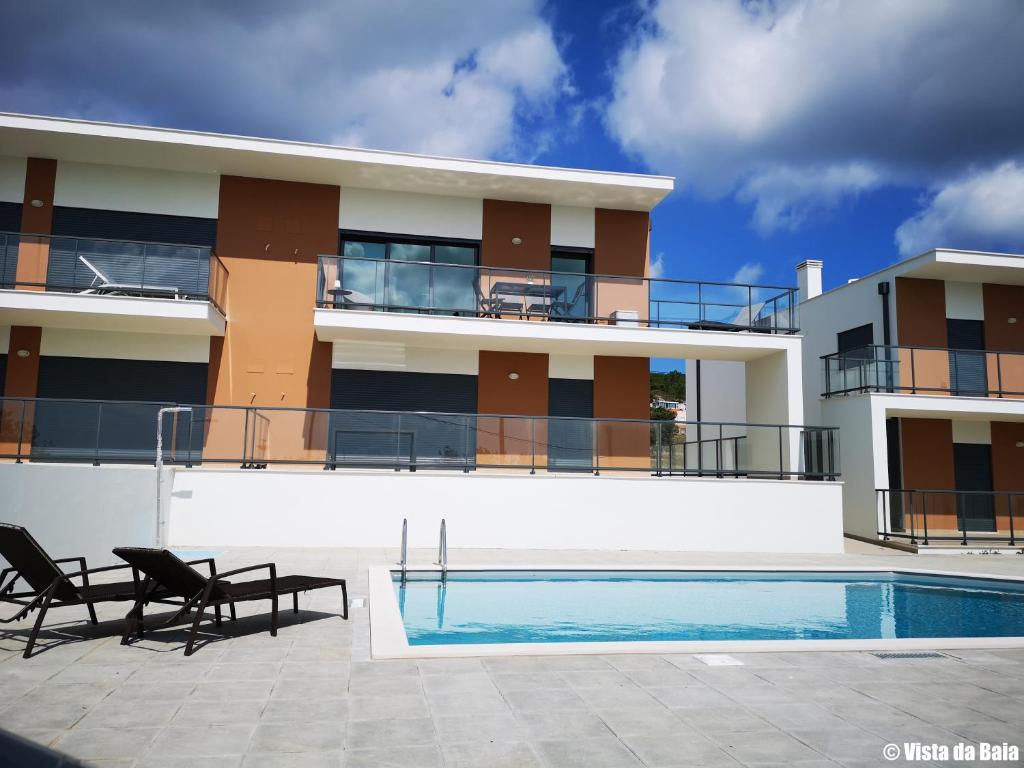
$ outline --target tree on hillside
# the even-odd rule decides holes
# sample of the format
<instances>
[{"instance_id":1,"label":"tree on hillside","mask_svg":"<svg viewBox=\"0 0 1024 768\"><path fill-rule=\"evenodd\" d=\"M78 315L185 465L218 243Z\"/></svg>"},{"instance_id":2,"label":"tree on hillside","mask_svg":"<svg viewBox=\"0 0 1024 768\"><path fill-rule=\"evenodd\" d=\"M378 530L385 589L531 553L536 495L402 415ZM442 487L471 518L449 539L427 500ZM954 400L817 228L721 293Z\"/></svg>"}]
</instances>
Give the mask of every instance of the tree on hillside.
<instances>
[{"instance_id":1,"label":"tree on hillside","mask_svg":"<svg viewBox=\"0 0 1024 768\"><path fill-rule=\"evenodd\" d=\"M685 400L685 374L677 370L666 372L650 372L650 391L651 399L669 400L681 402Z\"/></svg>"}]
</instances>

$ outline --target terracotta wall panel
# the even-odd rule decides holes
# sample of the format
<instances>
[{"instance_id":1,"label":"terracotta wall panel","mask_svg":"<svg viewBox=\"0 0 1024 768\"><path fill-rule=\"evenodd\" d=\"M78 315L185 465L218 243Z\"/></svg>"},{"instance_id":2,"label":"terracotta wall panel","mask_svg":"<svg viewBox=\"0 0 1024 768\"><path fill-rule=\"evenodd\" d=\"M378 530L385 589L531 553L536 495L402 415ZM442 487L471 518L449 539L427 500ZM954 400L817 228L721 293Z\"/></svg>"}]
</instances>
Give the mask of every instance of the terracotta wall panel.
<instances>
[{"instance_id":1,"label":"terracotta wall panel","mask_svg":"<svg viewBox=\"0 0 1024 768\"><path fill-rule=\"evenodd\" d=\"M33 398L37 396L41 327L12 326L7 354L6 375L3 384L4 397L18 397ZM23 440L22 452L26 452L31 443L32 425L34 409L31 405L24 406L18 402L5 402L0 413L0 454L13 456L18 446L20 434ZM28 357L18 357L17 350L28 350Z\"/></svg>"},{"instance_id":2,"label":"terracotta wall panel","mask_svg":"<svg viewBox=\"0 0 1024 768\"><path fill-rule=\"evenodd\" d=\"M57 160L28 158L21 221L21 232L45 235L52 231L53 206ZM19 244L16 281L23 290L44 291L42 284L46 281L48 267L49 247L48 240L42 239L22 238ZM33 200L41 200L42 206L36 207L31 204Z\"/></svg>"},{"instance_id":3,"label":"terracotta wall panel","mask_svg":"<svg viewBox=\"0 0 1024 768\"><path fill-rule=\"evenodd\" d=\"M649 419L650 379L649 358L594 356L594 418L599 419ZM601 464L607 467L637 468L650 466L650 428L648 424L611 423L605 422L597 425L597 437Z\"/></svg>"},{"instance_id":4,"label":"terracotta wall panel","mask_svg":"<svg viewBox=\"0 0 1024 768\"><path fill-rule=\"evenodd\" d=\"M943 281L911 278L897 277L895 281L896 285L896 305L898 345L948 348L946 326L945 287Z\"/></svg>"},{"instance_id":5,"label":"terracotta wall panel","mask_svg":"<svg viewBox=\"0 0 1024 768\"><path fill-rule=\"evenodd\" d=\"M1024 353L1024 286L1018 285L983 284L983 293L985 328L985 342L987 350Z\"/></svg>"},{"instance_id":6,"label":"terracotta wall panel","mask_svg":"<svg viewBox=\"0 0 1024 768\"><path fill-rule=\"evenodd\" d=\"M478 378L478 412L485 414L504 414L543 417L548 416L548 376L549 356L545 354L480 351ZM547 422L543 419L514 419L485 417L477 420L477 459L480 464L528 466L532 464L539 467L545 466L547 461ZM519 374L517 379L509 379L509 373Z\"/></svg>"},{"instance_id":7,"label":"terracotta wall panel","mask_svg":"<svg viewBox=\"0 0 1024 768\"><path fill-rule=\"evenodd\" d=\"M952 421L943 419L900 418L903 474L903 488L910 490L955 490ZM955 500L951 494L948 498L929 497L928 524L930 529L956 529ZM921 509L916 508L918 529L922 526Z\"/></svg>"},{"instance_id":8,"label":"terracotta wall panel","mask_svg":"<svg viewBox=\"0 0 1024 768\"><path fill-rule=\"evenodd\" d=\"M483 218L480 257L481 265L497 267L544 270L550 269L551 205L484 199L483 204ZM515 245L511 242L514 237L521 238L521 244Z\"/></svg>"},{"instance_id":9,"label":"terracotta wall panel","mask_svg":"<svg viewBox=\"0 0 1024 768\"><path fill-rule=\"evenodd\" d=\"M649 266L648 256L650 220L647 212L629 211L597 208L595 212L595 239L594 272L600 274L644 277L648 276Z\"/></svg>"},{"instance_id":10,"label":"terracotta wall panel","mask_svg":"<svg viewBox=\"0 0 1024 768\"><path fill-rule=\"evenodd\" d=\"M231 274L228 283L230 310L225 338L211 340L209 402L217 404L327 408L330 402L331 345L315 339L313 312L318 255L337 253L339 188L332 186L226 176L221 179L216 251ZM322 430L301 430L301 445L298 437L286 438L284 432L296 432L289 423L285 429L272 430L266 437L273 458L306 457L311 449L321 457ZM210 430L208 450L237 453L235 430L226 426L223 430Z\"/></svg>"},{"instance_id":11,"label":"terracotta wall panel","mask_svg":"<svg viewBox=\"0 0 1024 768\"><path fill-rule=\"evenodd\" d=\"M1024 443L1024 422L991 422L993 490L1024 492L1024 446L1018 447L1018 443ZM1006 532L1009 528L1009 504L1013 503L1014 527L1016 531L1024 531L1024 495L1010 498L996 498L997 530Z\"/></svg>"}]
</instances>

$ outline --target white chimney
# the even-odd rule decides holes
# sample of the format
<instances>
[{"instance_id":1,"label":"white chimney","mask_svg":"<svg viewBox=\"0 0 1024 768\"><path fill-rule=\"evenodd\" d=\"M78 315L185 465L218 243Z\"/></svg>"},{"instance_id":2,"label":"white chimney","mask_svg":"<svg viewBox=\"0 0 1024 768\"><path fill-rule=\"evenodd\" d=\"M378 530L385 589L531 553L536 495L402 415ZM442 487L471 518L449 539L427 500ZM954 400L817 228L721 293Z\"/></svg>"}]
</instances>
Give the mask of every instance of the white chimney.
<instances>
[{"instance_id":1,"label":"white chimney","mask_svg":"<svg viewBox=\"0 0 1024 768\"><path fill-rule=\"evenodd\" d=\"M822 294L822 276L823 262L819 260L806 260L796 267L799 299L801 303Z\"/></svg>"}]
</instances>

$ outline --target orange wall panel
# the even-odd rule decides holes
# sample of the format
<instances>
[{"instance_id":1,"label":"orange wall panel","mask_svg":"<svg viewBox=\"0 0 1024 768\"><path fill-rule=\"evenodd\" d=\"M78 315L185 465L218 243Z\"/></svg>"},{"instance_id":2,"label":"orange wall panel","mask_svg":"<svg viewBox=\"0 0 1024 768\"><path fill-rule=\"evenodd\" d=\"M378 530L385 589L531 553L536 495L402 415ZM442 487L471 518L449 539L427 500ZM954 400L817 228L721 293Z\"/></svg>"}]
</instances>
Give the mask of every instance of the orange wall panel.
<instances>
[{"instance_id":1,"label":"orange wall panel","mask_svg":"<svg viewBox=\"0 0 1024 768\"><path fill-rule=\"evenodd\" d=\"M640 277L648 276L649 267L648 256L650 223L649 214L645 212L605 209L597 208L595 212L595 236L594 273L601 274Z\"/></svg>"},{"instance_id":2,"label":"orange wall panel","mask_svg":"<svg viewBox=\"0 0 1024 768\"><path fill-rule=\"evenodd\" d=\"M548 365L549 359L547 354L481 351L479 355L478 394L478 412L486 414L503 414L547 417L548 413ZM509 378L509 373L517 373L519 377L514 380Z\"/></svg>"},{"instance_id":3,"label":"orange wall panel","mask_svg":"<svg viewBox=\"0 0 1024 768\"><path fill-rule=\"evenodd\" d=\"M1024 443L1024 422L991 422L993 490L997 492L1024 492L1024 446L1018 448L1018 444ZM1002 497L996 497L997 531L1008 531L1010 526L1009 514L1010 510L1009 505L1013 503L1014 527L1016 531L1021 531L1024 526L1024 496Z\"/></svg>"},{"instance_id":4,"label":"orange wall panel","mask_svg":"<svg viewBox=\"0 0 1024 768\"><path fill-rule=\"evenodd\" d=\"M550 270L551 206L547 204L527 203L485 199L483 205L482 239L479 263L484 266L525 269ZM512 243L514 236L522 240L520 246Z\"/></svg>"},{"instance_id":5,"label":"orange wall panel","mask_svg":"<svg viewBox=\"0 0 1024 768\"><path fill-rule=\"evenodd\" d=\"M944 281L936 280L897 277L895 281L896 285L896 307L898 343L905 346L948 347L946 323L945 292Z\"/></svg>"},{"instance_id":6,"label":"orange wall panel","mask_svg":"<svg viewBox=\"0 0 1024 768\"><path fill-rule=\"evenodd\" d=\"M595 419L649 419L650 386L649 358L594 356L594 374L593 411ZM648 424L600 422L596 426L596 437L601 465L605 467L633 468L650 466L650 428Z\"/></svg>"},{"instance_id":7,"label":"orange wall panel","mask_svg":"<svg viewBox=\"0 0 1024 768\"><path fill-rule=\"evenodd\" d=\"M37 394L41 327L11 326L3 394L7 397L35 398ZM22 452L27 451L31 443L34 406L15 402L4 402L0 419L0 454L14 455L18 447L20 437ZM16 352L20 349L28 350L29 357L19 357Z\"/></svg>"},{"instance_id":8,"label":"orange wall panel","mask_svg":"<svg viewBox=\"0 0 1024 768\"><path fill-rule=\"evenodd\" d=\"M955 484L952 427L952 421L943 419L900 418L903 473L903 488L910 490L954 490ZM928 499L928 529L956 529L956 503L953 495L946 496L930 495ZM923 524L921 497L917 495L915 502L916 527L920 530Z\"/></svg>"},{"instance_id":9,"label":"orange wall panel","mask_svg":"<svg viewBox=\"0 0 1024 768\"><path fill-rule=\"evenodd\" d=\"M27 158L26 174L21 222L21 232L44 235L50 234L52 230L53 204L57 161L51 159ZM23 238L19 244L16 272L16 281L23 290L44 291L43 284L46 280L48 268L49 244L47 240ZM32 200L40 200L43 204L40 208L32 205Z\"/></svg>"}]
</instances>

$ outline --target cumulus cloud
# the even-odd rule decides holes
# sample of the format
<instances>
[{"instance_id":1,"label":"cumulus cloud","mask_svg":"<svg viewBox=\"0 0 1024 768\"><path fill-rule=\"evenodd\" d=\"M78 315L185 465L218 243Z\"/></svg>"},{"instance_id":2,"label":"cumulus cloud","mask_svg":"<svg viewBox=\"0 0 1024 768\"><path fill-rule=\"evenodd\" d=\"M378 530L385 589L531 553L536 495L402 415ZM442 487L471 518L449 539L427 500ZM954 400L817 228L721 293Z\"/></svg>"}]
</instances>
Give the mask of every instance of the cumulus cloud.
<instances>
[{"instance_id":1,"label":"cumulus cloud","mask_svg":"<svg viewBox=\"0 0 1024 768\"><path fill-rule=\"evenodd\" d=\"M928 199L922 210L899 226L895 240L902 256L912 256L935 247L978 249L1009 247L1017 251L1024 250L1024 165L1010 161L989 170L974 173L940 186Z\"/></svg>"},{"instance_id":2,"label":"cumulus cloud","mask_svg":"<svg viewBox=\"0 0 1024 768\"><path fill-rule=\"evenodd\" d=\"M1024 65L1024 4L1016 0L881 0L661 0L646 7L645 20L615 66L613 95L605 115L608 128L622 146L659 171L679 174L681 183L712 199L732 195L753 206L753 224L762 233L794 228L858 195L886 184L930 185L960 175L971 165L988 166L1024 154L1024 93L1019 84Z\"/></svg>"},{"instance_id":3,"label":"cumulus cloud","mask_svg":"<svg viewBox=\"0 0 1024 768\"><path fill-rule=\"evenodd\" d=\"M658 252L650 264L649 276L654 279L662 278L665 274L664 253L662 252Z\"/></svg>"},{"instance_id":4,"label":"cumulus cloud","mask_svg":"<svg viewBox=\"0 0 1024 768\"><path fill-rule=\"evenodd\" d=\"M94 0L86 4L39 0L8 5L0 31L0 109L192 128L451 155L518 159L531 156L559 122L561 105L572 96L570 78L550 25L541 15L540 0L509 0L491 5L450 0L346 4L321 0L293 4L262 0L234 4L187 0L171 3L140 3L133 0Z\"/></svg>"},{"instance_id":5,"label":"cumulus cloud","mask_svg":"<svg viewBox=\"0 0 1024 768\"><path fill-rule=\"evenodd\" d=\"M762 263L756 262L749 262L742 265L734 274L731 282L742 284L756 284L761 281L765 273L765 269Z\"/></svg>"}]
</instances>

